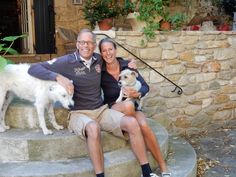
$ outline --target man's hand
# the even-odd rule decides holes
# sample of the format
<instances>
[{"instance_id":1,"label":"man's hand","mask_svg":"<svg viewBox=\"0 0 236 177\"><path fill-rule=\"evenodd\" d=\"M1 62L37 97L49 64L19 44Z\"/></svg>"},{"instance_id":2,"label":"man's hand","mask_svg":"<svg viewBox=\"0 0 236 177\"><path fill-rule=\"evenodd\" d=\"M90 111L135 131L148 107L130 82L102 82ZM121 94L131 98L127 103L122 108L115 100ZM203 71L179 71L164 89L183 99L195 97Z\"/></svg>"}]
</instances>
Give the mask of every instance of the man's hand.
<instances>
[{"instance_id":1,"label":"man's hand","mask_svg":"<svg viewBox=\"0 0 236 177\"><path fill-rule=\"evenodd\" d=\"M58 76L57 74L56 81L65 88L70 95L73 95L74 93L74 88L73 81L72 81L65 77L59 74Z\"/></svg>"},{"instance_id":2,"label":"man's hand","mask_svg":"<svg viewBox=\"0 0 236 177\"><path fill-rule=\"evenodd\" d=\"M123 87L125 88L122 88L122 90L126 97L131 98L136 98L140 97L141 93L136 90L132 88L127 87Z\"/></svg>"},{"instance_id":3,"label":"man's hand","mask_svg":"<svg viewBox=\"0 0 236 177\"><path fill-rule=\"evenodd\" d=\"M137 65L135 60L133 59L128 63L128 67L133 69L137 69Z\"/></svg>"}]
</instances>

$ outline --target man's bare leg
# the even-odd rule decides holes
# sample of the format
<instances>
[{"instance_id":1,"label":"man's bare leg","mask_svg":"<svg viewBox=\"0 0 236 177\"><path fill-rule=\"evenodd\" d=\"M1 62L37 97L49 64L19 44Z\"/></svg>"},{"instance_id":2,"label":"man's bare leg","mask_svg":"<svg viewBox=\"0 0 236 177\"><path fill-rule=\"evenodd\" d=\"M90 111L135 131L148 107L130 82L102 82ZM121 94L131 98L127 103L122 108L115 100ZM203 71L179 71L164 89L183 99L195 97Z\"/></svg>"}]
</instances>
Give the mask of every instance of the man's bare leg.
<instances>
[{"instance_id":1,"label":"man's bare leg","mask_svg":"<svg viewBox=\"0 0 236 177\"><path fill-rule=\"evenodd\" d=\"M139 162L141 165L147 163L149 163L148 162L145 145L144 142L142 134L139 126L138 123L135 118L131 117L128 117L124 116L121 121L121 129L128 133L129 135L131 146L132 149Z\"/></svg>"},{"instance_id":2,"label":"man's bare leg","mask_svg":"<svg viewBox=\"0 0 236 177\"><path fill-rule=\"evenodd\" d=\"M96 174L99 174L104 172L104 160L102 147L101 142L101 131L99 126L97 122L93 121L87 124L85 130L86 128L87 142L87 146L90 157Z\"/></svg>"}]
</instances>

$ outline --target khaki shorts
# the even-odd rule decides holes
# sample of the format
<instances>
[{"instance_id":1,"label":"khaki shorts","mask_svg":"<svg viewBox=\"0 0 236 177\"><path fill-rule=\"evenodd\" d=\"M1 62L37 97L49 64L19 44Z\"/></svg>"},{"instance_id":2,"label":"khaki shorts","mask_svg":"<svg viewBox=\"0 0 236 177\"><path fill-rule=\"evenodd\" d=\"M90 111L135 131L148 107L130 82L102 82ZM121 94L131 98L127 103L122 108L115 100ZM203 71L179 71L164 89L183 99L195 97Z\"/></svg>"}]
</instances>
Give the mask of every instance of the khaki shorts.
<instances>
[{"instance_id":1,"label":"khaki shorts","mask_svg":"<svg viewBox=\"0 0 236 177\"><path fill-rule=\"evenodd\" d=\"M71 111L68 116L69 120L69 124L68 129L73 132L77 135L81 137L83 139L85 139L86 135L85 134L85 128L88 123L92 121L95 121L99 123L101 130L102 130L113 133L116 136L121 137L127 139L127 138L123 133L120 127L120 123L122 118L124 114L115 110L111 109L109 109L107 105L104 105L99 108L94 110L81 110Z\"/></svg>"}]
</instances>

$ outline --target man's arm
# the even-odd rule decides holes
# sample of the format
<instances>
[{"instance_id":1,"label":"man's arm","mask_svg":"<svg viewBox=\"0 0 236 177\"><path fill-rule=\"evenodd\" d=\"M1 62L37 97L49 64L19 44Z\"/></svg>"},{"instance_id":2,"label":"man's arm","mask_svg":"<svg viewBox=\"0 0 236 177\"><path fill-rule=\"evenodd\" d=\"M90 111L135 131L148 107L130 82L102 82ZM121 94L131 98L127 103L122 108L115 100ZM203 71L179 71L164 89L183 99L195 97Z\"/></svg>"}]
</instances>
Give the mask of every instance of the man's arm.
<instances>
[{"instance_id":1,"label":"man's arm","mask_svg":"<svg viewBox=\"0 0 236 177\"><path fill-rule=\"evenodd\" d=\"M43 62L41 63L36 63L31 65L28 71L28 75L29 73L30 75L39 79L46 80L53 80L55 81L58 74L57 72L52 71L52 68L50 71L50 66L46 63L48 62Z\"/></svg>"},{"instance_id":2,"label":"man's arm","mask_svg":"<svg viewBox=\"0 0 236 177\"><path fill-rule=\"evenodd\" d=\"M57 60L58 59L54 59L46 62L36 63L31 65L28 71L28 74L39 79L45 80L49 80L56 81L66 89L69 94L73 94L74 93L74 89L73 82L59 73L62 73L62 68L66 67L66 63L63 59Z\"/></svg>"}]
</instances>

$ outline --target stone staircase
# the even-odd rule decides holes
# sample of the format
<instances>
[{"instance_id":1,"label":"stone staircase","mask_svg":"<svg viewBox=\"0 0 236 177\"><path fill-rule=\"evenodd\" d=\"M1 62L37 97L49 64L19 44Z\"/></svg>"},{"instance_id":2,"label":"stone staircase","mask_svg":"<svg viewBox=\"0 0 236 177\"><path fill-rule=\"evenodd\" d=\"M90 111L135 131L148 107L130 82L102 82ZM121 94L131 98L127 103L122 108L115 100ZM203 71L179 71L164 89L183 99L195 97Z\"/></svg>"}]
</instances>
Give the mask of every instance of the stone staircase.
<instances>
[{"instance_id":1,"label":"stone staircase","mask_svg":"<svg viewBox=\"0 0 236 177\"><path fill-rule=\"evenodd\" d=\"M54 130L54 134L52 135L45 136L38 127L38 122L35 109L30 103L20 100L15 100L10 106L6 114L7 120L7 124L11 126L11 129L3 133L0 133L0 177L86 177L95 177L90 160L87 154L85 142L73 134L70 133L67 129L59 131ZM153 120L148 120L149 123L158 138L162 152L174 177L196 177L196 155L194 149L184 140L177 137L169 137L165 128ZM107 177L139 177L141 173L140 168L135 157L129 147L129 143L106 132L102 132L102 141L104 153L105 165L105 173ZM67 111L61 108L56 107L55 111L58 122L66 127ZM152 168L156 170L157 164L149 153L149 160Z\"/></svg>"}]
</instances>

